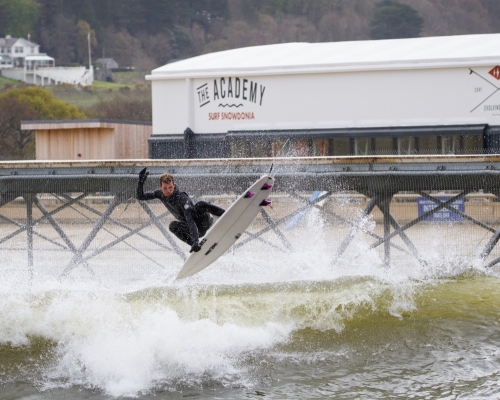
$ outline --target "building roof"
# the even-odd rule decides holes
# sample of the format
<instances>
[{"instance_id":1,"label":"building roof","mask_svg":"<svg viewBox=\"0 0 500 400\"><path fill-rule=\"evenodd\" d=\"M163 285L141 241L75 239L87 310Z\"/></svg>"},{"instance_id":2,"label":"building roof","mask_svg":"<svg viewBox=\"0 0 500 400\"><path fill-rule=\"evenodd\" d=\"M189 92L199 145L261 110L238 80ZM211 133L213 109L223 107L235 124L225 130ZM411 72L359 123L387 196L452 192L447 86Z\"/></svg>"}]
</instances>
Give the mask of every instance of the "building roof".
<instances>
[{"instance_id":1,"label":"building roof","mask_svg":"<svg viewBox=\"0 0 500 400\"><path fill-rule=\"evenodd\" d=\"M39 55L35 55L27 56L25 57L26 61L54 61L54 58L51 57L45 54L37 54Z\"/></svg>"},{"instance_id":2,"label":"building roof","mask_svg":"<svg viewBox=\"0 0 500 400\"><path fill-rule=\"evenodd\" d=\"M40 45L23 38L12 38L8 36L5 38L0 38L0 46L5 46L10 47L19 42L25 46L30 47L35 47Z\"/></svg>"},{"instance_id":3,"label":"building roof","mask_svg":"<svg viewBox=\"0 0 500 400\"><path fill-rule=\"evenodd\" d=\"M34 130L67 129L90 128L113 128L117 125L123 124L128 125L141 125L150 126L153 124L148 121L114 120L116 119L79 119L75 120L21 120L21 130Z\"/></svg>"},{"instance_id":4,"label":"building roof","mask_svg":"<svg viewBox=\"0 0 500 400\"><path fill-rule=\"evenodd\" d=\"M374 70L436 68L465 66L469 67L496 64L500 64L500 34L468 35L431 37L404 39L378 40L320 43L290 43L248 47L212 53L199 56L165 65L152 71L146 78L151 80L205 77L225 75L263 75Z\"/></svg>"},{"instance_id":5,"label":"building roof","mask_svg":"<svg viewBox=\"0 0 500 400\"><path fill-rule=\"evenodd\" d=\"M98 58L95 62L104 66L109 69L116 68L118 68L119 65L118 64L113 58Z\"/></svg>"}]
</instances>

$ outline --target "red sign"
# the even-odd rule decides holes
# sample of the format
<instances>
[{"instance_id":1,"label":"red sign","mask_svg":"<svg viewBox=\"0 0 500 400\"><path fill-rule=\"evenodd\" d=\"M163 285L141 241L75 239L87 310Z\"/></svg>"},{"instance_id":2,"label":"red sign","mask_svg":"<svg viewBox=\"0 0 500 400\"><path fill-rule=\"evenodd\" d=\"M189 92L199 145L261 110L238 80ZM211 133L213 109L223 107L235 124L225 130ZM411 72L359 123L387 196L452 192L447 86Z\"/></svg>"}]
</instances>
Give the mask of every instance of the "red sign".
<instances>
[{"instance_id":1,"label":"red sign","mask_svg":"<svg viewBox=\"0 0 500 400\"><path fill-rule=\"evenodd\" d=\"M491 75L498 80L500 80L500 66L497 66L490 70L489 73Z\"/></svg>"}]
</instances>

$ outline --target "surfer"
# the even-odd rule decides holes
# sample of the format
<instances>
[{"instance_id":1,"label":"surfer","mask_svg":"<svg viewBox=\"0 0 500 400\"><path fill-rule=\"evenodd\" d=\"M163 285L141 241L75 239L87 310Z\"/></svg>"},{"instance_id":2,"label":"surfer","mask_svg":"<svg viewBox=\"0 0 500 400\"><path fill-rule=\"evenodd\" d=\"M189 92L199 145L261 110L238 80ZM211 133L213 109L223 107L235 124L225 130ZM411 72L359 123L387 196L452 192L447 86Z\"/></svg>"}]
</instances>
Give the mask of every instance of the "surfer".
<instances>
[{"instance_id":1,"label":"surfer","mask_svg":"<svg viewBox=\"0 0 500 400\"><path fill-rule=\"evenodd\" d=\"M203 237L213 223L212 215L219 217L226 211L224 209L206 201L200 201L194 204L188 194L180 191L175 183L174 178L171 174L165 173L160 176L159 180L160 188L150 192L144 192L143 186L146 181L149 174L146 167L140 171L137 187L137 200L148 200L159 199L177 220L173 221L169 224L169 230L181 240L191 246L190 252L198 252L201 248L199 241L199 237Z\"/></svg>"}]
</instances>

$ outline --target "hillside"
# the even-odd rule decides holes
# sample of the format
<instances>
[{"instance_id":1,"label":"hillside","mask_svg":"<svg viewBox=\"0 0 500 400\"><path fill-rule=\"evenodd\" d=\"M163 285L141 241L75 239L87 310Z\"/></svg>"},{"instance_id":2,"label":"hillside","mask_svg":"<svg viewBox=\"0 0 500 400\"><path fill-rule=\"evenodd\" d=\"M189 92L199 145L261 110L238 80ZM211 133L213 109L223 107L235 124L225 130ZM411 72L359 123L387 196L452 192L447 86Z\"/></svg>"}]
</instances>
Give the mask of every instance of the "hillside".
<instances>
[{"instance_id":1,"label":"hillside","mask_svg":"<svg viewBox=\"0 0 500 400\"><path fill-rule=\"evenodd\" d=\"M112 101L114 97L119 96L132 98L137 97L141 99L150 98L150 88L149 83L144 80L144 77L149 71L137 71L134 75L129 77L127 73L119 73L115 74L117 83L98 81L94 81L93 85L88 87L83 87L68 85L47 86L43 88L50 92L57 98L77 107L83 111L88 108L94 106L98 103L104 101ZM0 93L4 92L5 90L32 86L0 76ZM143 77L142 83L138 77Z\"/></svg>"},{"instance_id":2,"label":"hillside","mask_svg":"<svg viewBox=\"0 0 500 400\"><path fill-rule=\"evenodd\" d=\"M32 32L31 39L41 45L41 50L56 58L57 65L76 65L86 63L88 59L88 36L90 32L93 62L100 56L113 57L122 67L133 66L129 70L114 73L115 83L95 81L93 86L84 88L65 85L43 88L56 98L78 108L79 114L91 118L127 119L145 121L152 121L151 94L149 83L144 78L151 70L168 62L210 52L248 46L299 41L308 42L342 41L405 37L454 35L498 32L500 27L500 0L244 0L158 0L147 2L140 0L26 0L20 1L0 0L0 37L10 34L14 37L26 36L26 32ZM5 149L1 157L20 158L33 158L33 138L22 134L18 122L23 119L54 119L25 104L16 103L4 96L4 104L0 113L0 148ZM28 85L0 77L0 95L8 89L24 90Z\"/></svg>"},{"instance_id":3,"label":"hillside","mask_svg":"<svg viewBox=\"0 0 500 400\"><path fill-rule=\"evenodd\" d=\"M133 66L138 70L149 71L168 62L209 52L247 46L298 41L310 42L359 40L384 37L374 35L374 24L377 16L401 18L405 11L415 12L414 17L423 20L412 33L405 32L401 35L434 36L498 32L500 27L500 2L496 0L347 0L194 0L187 1L159 0L148 2L137 0L24 0L20 2L0 0L0 35L26 36L26 32L31 32L31 40L41 44L41 50L55 57L58 65L86 63L88 58L87 36L90 32L93 58L112 57L122 66ZM394 3L406 6L407 10L394 11ZM13 18L22 14L23 18Z\"/></svg>"}]
</instances>

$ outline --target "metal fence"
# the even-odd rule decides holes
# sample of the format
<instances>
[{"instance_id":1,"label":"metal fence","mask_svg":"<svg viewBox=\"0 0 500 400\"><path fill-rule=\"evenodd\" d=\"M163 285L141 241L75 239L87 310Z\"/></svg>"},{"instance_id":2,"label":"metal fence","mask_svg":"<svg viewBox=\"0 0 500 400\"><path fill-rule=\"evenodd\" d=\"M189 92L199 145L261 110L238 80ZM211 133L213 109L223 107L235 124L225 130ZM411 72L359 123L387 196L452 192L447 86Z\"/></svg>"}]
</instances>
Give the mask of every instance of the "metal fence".
<instances>
[{"instance_id":1,"label":"metal fence","mask_svg":"<svg viewBox=\"0 0 500 400\"><path fill-rule=\"evenodd\" d=\"M331 268L348 264L354 268L359 259L368 253L378 255L381 267L390 269L413 262L424 267L430 263L445 262L451 257L460 262L477 263L489 268L500 264L500 252L497 245L500 234L500 203L498 197L500 186L500 157L493 155L476 156L338 157L264 159L162 160L83 162L7 162L0 164L0 262L10 268L25 268L31 279L39 270L49 268L58 279L70 278L75 271L82 271L97 279L104 273L119 274L123 268L131 268L142 274L155 270L179 270L189 248L167 230L172 217L160 202L137 202L135 195L138 172L146 165L151 173L145 190L157 188L159 175L167 171L173 174L179 187L197 200L209 200L225 208L256 179L266 172L275 176L271 207L265 207L230 252L233 257L246 257L245 251L271 252L283 255L322 243L318 249L328 261Z\"/></svg>"}]
</instances>

